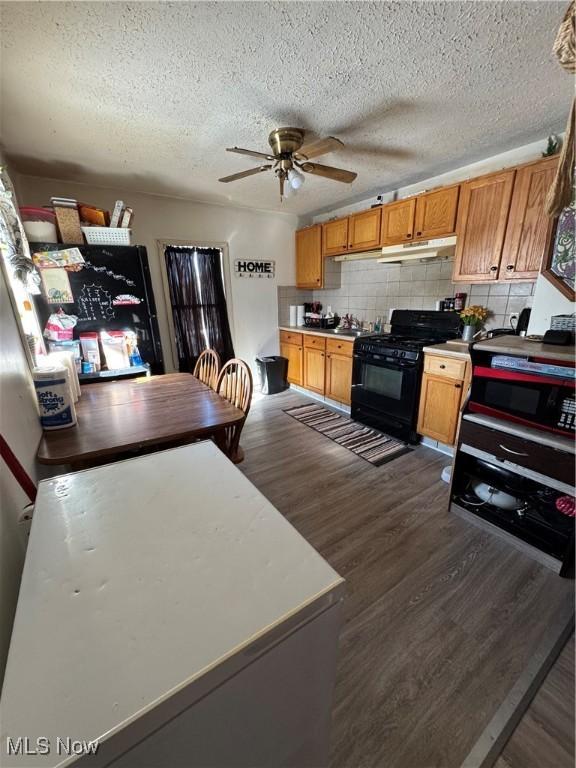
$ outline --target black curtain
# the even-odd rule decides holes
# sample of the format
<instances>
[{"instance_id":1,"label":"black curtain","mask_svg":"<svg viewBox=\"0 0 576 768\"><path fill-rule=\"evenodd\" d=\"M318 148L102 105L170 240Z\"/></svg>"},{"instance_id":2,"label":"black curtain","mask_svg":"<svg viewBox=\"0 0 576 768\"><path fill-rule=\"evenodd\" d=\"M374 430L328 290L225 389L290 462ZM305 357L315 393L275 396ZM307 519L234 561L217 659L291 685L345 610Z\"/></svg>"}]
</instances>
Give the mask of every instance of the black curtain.
<instances>
[{"instance_id":1,"label":"black curtain","mask_svg":"<svg viewBox=\"0 0 576 768\"><path fill-rule=\"evenodd\" d=\"M222 251L217 248L204 248L168 246L164 248L180 372L191 372L199 355L205 348L213 348L218 352L222 364L234 356L233 346L228 318L223 275Z\"/></svg>"}]
</instances>

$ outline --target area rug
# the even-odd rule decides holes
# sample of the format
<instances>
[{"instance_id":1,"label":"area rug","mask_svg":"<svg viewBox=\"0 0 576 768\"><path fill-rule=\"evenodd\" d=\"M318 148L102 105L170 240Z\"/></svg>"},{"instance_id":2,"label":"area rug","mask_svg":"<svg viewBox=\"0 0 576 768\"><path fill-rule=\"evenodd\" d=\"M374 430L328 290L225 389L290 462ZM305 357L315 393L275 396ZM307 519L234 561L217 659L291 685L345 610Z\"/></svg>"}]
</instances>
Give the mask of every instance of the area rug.
<instances>
[{"instance_id":1,"label":"area rug","mask_svg":"<svg viewBox=\"0 0 576 768\"><path fill-rule=\"evenodd\" d=\"M351 451L375 466L380 466L412 450L405 443L334 412L323 406L314 404L285 409L285 413Z\"/></svg>"}]
</instances>

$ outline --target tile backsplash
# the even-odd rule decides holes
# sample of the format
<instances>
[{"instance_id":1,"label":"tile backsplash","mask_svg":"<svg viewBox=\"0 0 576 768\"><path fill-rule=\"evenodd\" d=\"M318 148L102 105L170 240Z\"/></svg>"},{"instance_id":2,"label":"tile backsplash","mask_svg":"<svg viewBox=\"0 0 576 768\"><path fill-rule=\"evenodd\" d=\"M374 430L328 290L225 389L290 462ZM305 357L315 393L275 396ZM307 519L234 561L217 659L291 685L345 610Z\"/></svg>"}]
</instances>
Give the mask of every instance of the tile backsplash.
<instances>
[{"instance_id":1,"label":"tile backsplash","mask_svg":"<svg viewBox=\"0 0 576 768\"><path fill-rule=\"evenodd\" d=\"M288 287L278 288L279 324L285 325L289 322L289 305L319 300L325 309L329 306L340 316L350 313L362 321L372 322L380 315L388 322L390 309L435 309L437 301L461 292L467 293L466 304L477 304L487 307L490 313L485 323L485 328L501 327L509 324L509 314L520 312L524 307L531 306L535 282L462 285L452 283L453 260L447 260L424 263L380 264L375 261L354 261L337 263L328 258L325 263L325 289L309 291Z\"/></svg>"}]
</instances>

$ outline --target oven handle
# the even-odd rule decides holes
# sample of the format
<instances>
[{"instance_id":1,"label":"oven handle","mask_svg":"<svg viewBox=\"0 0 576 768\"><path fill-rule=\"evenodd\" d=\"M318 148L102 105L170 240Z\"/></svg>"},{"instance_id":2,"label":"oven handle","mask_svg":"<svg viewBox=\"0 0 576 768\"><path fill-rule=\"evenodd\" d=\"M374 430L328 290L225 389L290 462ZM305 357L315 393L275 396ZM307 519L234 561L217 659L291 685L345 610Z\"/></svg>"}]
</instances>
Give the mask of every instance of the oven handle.
<instances>
[{"instance_id":1,"label":"oven handle","mask_svg":"<svg viewBox=\"0 0 576 768\"><path fill-rule=\"evenodd\" d=\"M403 363L399 363L383 360L381 358L377 359L370 357L356 354L352 356L359 361L375 365L379 367L395 370L416 369L418 365L409 362Z\"/></svg>"},{"instance_id":2,"label":"oven handle","mask_svg":"<svg viewBox=\"0 0 576 768\"><path fill-rule=\"evenodd\" d=\"M510 449L505 446L499 443L499 447L504 451L510 454L517 456L525 457L529 457L530 453L521 452Z\"/></svg>"}]
</instances>

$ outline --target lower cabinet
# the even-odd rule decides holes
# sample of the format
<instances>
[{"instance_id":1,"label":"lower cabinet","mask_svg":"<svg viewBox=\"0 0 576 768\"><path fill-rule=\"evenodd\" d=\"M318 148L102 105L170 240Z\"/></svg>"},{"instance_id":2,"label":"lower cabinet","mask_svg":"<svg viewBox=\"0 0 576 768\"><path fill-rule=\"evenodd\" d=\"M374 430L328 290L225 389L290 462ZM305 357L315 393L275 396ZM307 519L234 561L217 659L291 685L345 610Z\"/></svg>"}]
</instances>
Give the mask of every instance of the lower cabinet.
<instances>
[{"instance_id":1,"label":"lower cabinet","mask_svg":"<svg viewBox=\"0 0 576 768\"><path fill-rule=\"evenodd\" d=\"M304 335L303 354L303 369L304 373L303 380L303 387L322 395L324 394L325 386L325 343L326 341L324 337Z\"/></svg>"},{"instance_id":2,"label":"lower cabinet","mask_svg":"<svg viewBox=\"0 0 576 768\"><path fill-rule=\"evenodd\" d=\"M288 360L288 367L287 378L289 382L298 385L302 385L303 381L302 348L302 334L284 331L280 331L280 354Z\"/></svg>"},{"instance_id":3,"label":"lower cabinet","mask_svg":"<svg viewBox=\"0 0 576 768\"><path fill-rule=\"evenodd\" d=\"M349 340L335 339L309 334L280 330L280 354L288 359L288 381L343 404L350 404L351 400L353 342Z\"/></svg>"},{"instance_id":4,"label":"lower cabinet","mask_svg":"<svg viewBox=\"0 0 576 768\"><path fill-rule=\"evenodd\" d=\"M352 369L353 365L352 350L352 343L348 342L341 342L329 339L327 343L326 368L325 381L325 395L333 400L350 405L351 401Z\"/></svg>"},{"instance_id":5,"label":"lower cabinet","mask_svg":"<svg viewBox=\"0 0 576 768\"><path fill-rule=\"evenodd\" d=\"M465 358L459 359L426 354L425 359L425 365L421 388L417 432L447 445L455 445L461 405L468 386L469 378L469 365Z\"/></svg>"}]
</instances>

